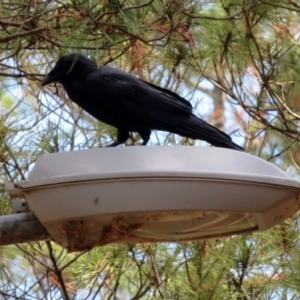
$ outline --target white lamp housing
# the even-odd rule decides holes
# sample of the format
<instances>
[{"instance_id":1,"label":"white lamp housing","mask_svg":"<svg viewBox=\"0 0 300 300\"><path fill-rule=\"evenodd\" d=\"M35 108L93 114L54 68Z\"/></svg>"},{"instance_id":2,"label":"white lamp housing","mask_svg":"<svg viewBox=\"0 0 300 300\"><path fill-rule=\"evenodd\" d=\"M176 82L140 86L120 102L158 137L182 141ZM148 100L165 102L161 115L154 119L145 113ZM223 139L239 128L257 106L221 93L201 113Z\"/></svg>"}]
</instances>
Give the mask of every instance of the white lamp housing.
<instances>
[{"instance_id":1,"label":"white lamp housing","mask_svg":"<svg viewBox=\"0 0 300 300\"><path fill-rule=\"evenodd\" d=\"M146 147L132 147L105 148L44 155L38 160L26 180L16 184L7 183L6 188L12 197L24 197L28 205L55 241L70 251L82 250L109 243L179 241L242 233L268 229L295 213L299 208L299 197L300 191L298 182L279 168L261 159L246 153L221 148L172 146Z\"/></svg>"}]
</instances>

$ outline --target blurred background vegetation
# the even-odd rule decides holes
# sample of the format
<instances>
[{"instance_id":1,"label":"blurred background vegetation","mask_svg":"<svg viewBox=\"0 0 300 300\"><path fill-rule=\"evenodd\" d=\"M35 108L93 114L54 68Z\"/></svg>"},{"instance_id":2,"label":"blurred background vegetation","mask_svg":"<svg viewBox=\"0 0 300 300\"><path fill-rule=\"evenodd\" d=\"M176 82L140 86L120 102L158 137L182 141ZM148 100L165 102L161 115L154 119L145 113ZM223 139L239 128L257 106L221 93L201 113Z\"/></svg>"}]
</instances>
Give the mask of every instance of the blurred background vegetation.
<instances>
[{"instance_id":1,"label":"blurred background vegetation","mask_svg":"<svg viewBox=\"0 0 300 300\"><path fill-rule=\"evenodd\" d=\"M41 88L42 78L62 55L77 52L88 56L100 64L109 64L129 72L145 80L177 92L191 102L197 115L231 135L235 142L246 148L247 152L267 160L299 179L300 159L299 143L300 135L300 83L299 46L300 2L289 0L199 0L195 1L171 0L66 0L0 0L0 153L1 165L0 172L1 214L12 213L10 199L4 190L4 182L24 180L36 160L43 154L105 146L115 138L116 130L92 118L67 99L67 95L59 84ZM0 247L0 299L225 299L300 299L300 268L299 219L297 215L272 229L261 233L180 243L110 245L82 253L67 253L53 242L38 242ZM152 134L150 145L184 145L207 146L204 142L194 141L167 133L156 132ZM139 135L132 134L127 146L140 143Z\"/></svg>"}]
</instances>

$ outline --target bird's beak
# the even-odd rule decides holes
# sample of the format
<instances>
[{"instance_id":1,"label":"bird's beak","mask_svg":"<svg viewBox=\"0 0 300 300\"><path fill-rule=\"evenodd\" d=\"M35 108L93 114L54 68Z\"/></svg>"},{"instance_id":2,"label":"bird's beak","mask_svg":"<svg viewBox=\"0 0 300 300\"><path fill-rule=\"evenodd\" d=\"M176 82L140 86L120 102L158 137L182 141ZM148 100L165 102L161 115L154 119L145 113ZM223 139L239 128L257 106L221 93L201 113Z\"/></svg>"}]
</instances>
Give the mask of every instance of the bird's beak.
<instances>
[{"instance_id":1,"label":"bird's beak","mask_svg":"<svg viewBox=\"0 0 300 300\"><path fill-rule=\"evenodd\" d=\"M61 81L60 80L63 76L63 72L54 68L54 69L51 70L48 74L49 75L46 75L42 82L42 86L44 86L57 81Z\"/></svg>"},{"instance_id":2,"label":"bird's beak","mask_svg":"<svg viewBox=\"0 0 300 300\"><path fill-rule=\"evenodd\" d=\"M44 78L42 82L42 86L44 86L49 84L55 81L56 80L52 80L54 79L48 75L47 74L45 78Z\"/></svg>"}]
</instances>

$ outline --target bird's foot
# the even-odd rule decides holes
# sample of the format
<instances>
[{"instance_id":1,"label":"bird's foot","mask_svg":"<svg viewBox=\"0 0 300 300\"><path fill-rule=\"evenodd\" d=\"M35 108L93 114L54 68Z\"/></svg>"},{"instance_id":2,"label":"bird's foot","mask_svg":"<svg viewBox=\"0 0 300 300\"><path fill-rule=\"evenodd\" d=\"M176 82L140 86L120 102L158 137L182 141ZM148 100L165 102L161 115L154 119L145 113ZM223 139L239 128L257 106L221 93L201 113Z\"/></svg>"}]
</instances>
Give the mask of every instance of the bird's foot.
<instances>
[{"instance_id":1,"label":"bird's foot","mask_svg":"<svg viewBox=\"0 0 300 300\"><path fill-rule=\"evenodd\" d=\"M123 143L120 143L122 142L116 141L106 146L107 147L115 147Z\"/></svg>"}]
</instances>

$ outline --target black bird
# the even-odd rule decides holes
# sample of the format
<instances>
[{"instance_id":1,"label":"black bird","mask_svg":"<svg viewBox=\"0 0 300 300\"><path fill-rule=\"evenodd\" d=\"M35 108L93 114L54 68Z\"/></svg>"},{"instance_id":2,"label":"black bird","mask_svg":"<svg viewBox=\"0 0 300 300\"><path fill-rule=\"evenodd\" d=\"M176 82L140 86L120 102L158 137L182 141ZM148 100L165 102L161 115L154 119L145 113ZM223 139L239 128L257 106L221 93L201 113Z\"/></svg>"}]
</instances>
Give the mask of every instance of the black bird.
<instances>
[{"instance_id":1,"label":"black bird","mask_svg":"<svg viewBox=\"0 0 300 300\"><path fill-rule=\"evenodd\" d=\"M102 66L98 68L95 62L80 54L73 54L61 57L54 67L44 79L42 83L43 86L53 82L61 82L71 100L76 103L84 110L100 121L116 127L118 130L117 140L108 146L116 146L125 142L129 137L129 132L138 132L143 140L142 145L146 145L150 138L151 130L160 130L170 132L193 139L198 139L206 141L215 146L244 151L243 148L232 142L231 137L192 114L192 106L188 101L171 91L141 80L125 72L109 66Z\"/></svg>"}]
</instances>

